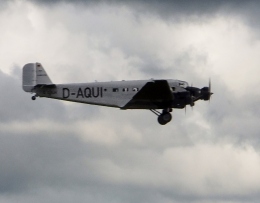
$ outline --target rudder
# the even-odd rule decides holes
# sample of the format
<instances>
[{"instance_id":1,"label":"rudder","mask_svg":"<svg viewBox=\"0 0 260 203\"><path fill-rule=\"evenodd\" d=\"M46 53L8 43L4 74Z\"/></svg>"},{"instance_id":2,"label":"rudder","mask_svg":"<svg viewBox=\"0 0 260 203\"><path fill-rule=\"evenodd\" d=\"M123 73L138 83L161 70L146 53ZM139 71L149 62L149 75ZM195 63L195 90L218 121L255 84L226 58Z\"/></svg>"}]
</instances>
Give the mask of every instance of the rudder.
<instances>
[{"instance_id":1,"label":"rudder","mask_svg":"<svg viewBox=\"0 0 260 203\"><path fill-rule=\"evenodd\" d=\"M33 92L33 90L36 85L40 85L53 84L46 72L40 63L28 63L30 64L26 64L23 68L23 90L26 92Z\"/></svg>"}]
</instances>

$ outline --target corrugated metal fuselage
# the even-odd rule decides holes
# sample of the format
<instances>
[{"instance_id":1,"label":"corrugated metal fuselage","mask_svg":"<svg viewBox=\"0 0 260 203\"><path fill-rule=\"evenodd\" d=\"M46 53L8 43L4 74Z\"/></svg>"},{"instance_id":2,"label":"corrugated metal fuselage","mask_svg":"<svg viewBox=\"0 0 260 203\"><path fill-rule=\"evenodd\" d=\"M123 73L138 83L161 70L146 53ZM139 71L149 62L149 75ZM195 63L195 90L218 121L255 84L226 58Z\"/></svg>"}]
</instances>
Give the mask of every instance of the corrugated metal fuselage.
<instances>
[{"instance_id":1,"label":"corrugated metal fuselage","mask_svg":"<svg viewBox=\"0 0 260 203\"><path fill-rule=\"evenodd\" d=\"M153 82L153 80L120 81L104 82L85 83L63 84L56 84L47 86L45 85L37 85L33 90L37 96L50 98L69 101L89 104L113 107L124 109L153 109L176 108L182 108L182 100L178 101L178 96L181 92L185 93L186 91L183 85L183 81L175 80L165 80L168 82L170 90L173 96L171 100L166 101L162 99L154 100L152 101L148 99L143 98L139 99L138 98L134 98L143 87L149 82Z\"/></svg>"}]
</instances>

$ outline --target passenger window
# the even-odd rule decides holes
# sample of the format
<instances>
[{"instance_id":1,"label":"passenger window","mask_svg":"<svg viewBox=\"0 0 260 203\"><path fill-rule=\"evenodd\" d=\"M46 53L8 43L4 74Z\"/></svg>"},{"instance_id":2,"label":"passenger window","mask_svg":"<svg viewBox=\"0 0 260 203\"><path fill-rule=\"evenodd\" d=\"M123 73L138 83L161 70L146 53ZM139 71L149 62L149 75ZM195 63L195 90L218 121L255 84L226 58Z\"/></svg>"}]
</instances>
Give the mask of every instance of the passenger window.
<instances>
[{"instance_id":1,"label":"passenger window","mask_svg":"<svg viewBox=\"0 0 260 203\"><path fill-rule=\"evenodd\" d=\"M133 91L137 91L135 92L139 91L139 88L133 88Z\"/></svg>"},{"instance_id":2,"label":"passenger window","mask_svg":"<svg viewBox=\"0 0 260 203\"><path fill-rule=\"evenodd\" d=\"M123 88L123 92L127 92L128 90L128 88Z\"/></svg>"},{"instance_id":3,"label":"passenger window","mask_svg":"<svg viewBox=\"0 0 260 203\"><path fill-rule=\"evenodd\" d=\"M113 88L113 92L118 92L120 90L117 88Z\"/></svg>"}]
</instances>

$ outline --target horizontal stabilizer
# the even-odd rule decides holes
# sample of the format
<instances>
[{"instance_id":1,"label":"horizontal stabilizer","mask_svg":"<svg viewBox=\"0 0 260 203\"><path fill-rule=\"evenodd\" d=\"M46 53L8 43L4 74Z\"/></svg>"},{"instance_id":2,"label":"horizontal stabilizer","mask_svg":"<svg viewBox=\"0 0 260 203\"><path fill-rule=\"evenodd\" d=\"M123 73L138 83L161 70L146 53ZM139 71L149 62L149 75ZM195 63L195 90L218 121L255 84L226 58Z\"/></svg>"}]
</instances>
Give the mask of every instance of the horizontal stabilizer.
<instances>
[{"instance_id":1,"label":"horizontal stabilizer","mask_svg":"<svg viewBox=\"0 0 260 203\"><path fill-rule=\"evenodd\" d=\"M43 88L43 87L46 88L53 88L57 86L54 84L38 84L34 87Z\"/></svg>"}]
</instances>

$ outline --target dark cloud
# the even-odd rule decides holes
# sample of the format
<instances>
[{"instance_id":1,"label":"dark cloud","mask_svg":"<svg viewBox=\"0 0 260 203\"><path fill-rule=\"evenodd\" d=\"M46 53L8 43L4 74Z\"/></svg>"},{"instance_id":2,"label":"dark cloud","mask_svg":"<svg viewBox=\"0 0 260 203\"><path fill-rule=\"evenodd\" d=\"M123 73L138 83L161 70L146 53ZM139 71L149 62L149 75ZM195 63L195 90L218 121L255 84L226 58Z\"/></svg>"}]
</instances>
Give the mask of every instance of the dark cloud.
<instances>
[{"instance_id":1,"label":"dark cloud","mask_svg":"<svg viewBox=\"0 0 260 203\"><path fill-rule=\"evenodd\" d=\"M127 0L106 0L108 1L100 0L96 1L90 0L77 0L73 1L69 0L29 0L36 3L46 4L46 5L50 4L65 3L75 4L79 3L88 4L96 4L100 3L109 5L113 4L118 5L123 5L134 6L134 9L138 12L146 13L153 12L157 13L162 16L174 16L179 15L183 16L187 15L189 16L196 15L200 16L207 15L213 15L221 11L229 12L231 11L242 12L250 9L254 10L258 10L255 8L260 5L259 1L255 0L244 1L240 0L236 0L224 1L226 0L212 1L202 0L190 1L184 0L186 1L174 0L173 1L167 0L160 1L158 0L144 0L140 1L136 0L131 1Z\"/></svg>"},{"instance_id":2,"label":"dark cloud","mask_svg":"<svg viewBox=\"0 0 260 203\"><path fill-rule=\"evenodd\" d=\"M160 18L170 23L175 22L183 22L204 23L215 17L220 16L225 16L225 18L230 19L235 16L251 27L252 30L253 28L256 32L254 37L259 40L260 25L258 20L256 20L260 18L259 12L260 2L256 0L243 1L241 0L233 0L227 1L223 0L217 1L210 1L204 0L188 1L172 0L174 1L166 0L162 1L156 0L144 0L140 1L136 0L132 1L108 0L107 1L101 0L96 1L88 0L78 0L74 1L68 0L29 0L29 1L46 6L54 6L60 3L74 5L84 5L91 6L95 7L99 5L116 6L124 8L131 8L137 20L144 15Z\"/></svg>"},{"instance_id":3,"label":"dark cloud","mask_svg":"<svg viewBox=\"0 0 260 203\"><path fill-rule=\"evenodd\" d=\"M0 188L0 193L13 193L25 191L29 191L35 188L48 187L52 185L56 187L63 185L68 188L72 188L75 184L80 184L82 181L87 183L87 179L91 180L91 176L90 173L85 173L87 165L84 164L84 157L87 159L92 159L95 155L92 153L88 153L91 151L92 147L82 143L76 136L74 136L63 134L62 136L56 135L50 130L45 134L41 134L38 132L32 132L28 134L19 133L21 134L1 134L1 153L0 157L1 161ZM84 178L83 174L88 175Z\"/></svg>"},{"instance_id":4,"label":"dark cloud","mask_svg":"<svg viewBox=\"0 0 260 203\"><path fill-rule=\"evenodd\" d=\"M6 10L4 9L8 8L8 5L9 1L7 1L1 0L0 3L1 3L0 8L0 12Z\"/></svg>"}]
</instances>

